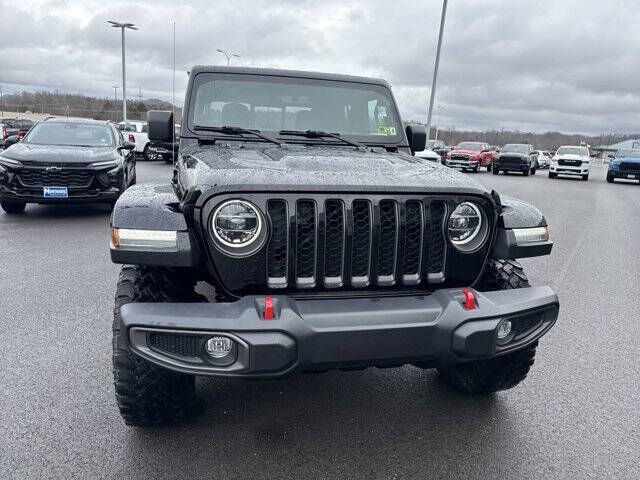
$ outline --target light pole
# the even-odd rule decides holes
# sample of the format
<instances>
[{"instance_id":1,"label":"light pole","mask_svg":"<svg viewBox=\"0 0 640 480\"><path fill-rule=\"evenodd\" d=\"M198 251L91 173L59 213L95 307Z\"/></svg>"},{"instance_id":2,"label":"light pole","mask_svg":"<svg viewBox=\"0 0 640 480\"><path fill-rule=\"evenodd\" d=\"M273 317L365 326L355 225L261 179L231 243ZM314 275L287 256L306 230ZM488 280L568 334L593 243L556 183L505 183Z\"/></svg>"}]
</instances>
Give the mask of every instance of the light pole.
<instances>
[{"instance_id":1,"label":"light pole","mask_svg":"<svg viewBox=\"0 0 640 480\"><path fill-rule=\"evenodd\" d=\"M447 6L447 0L443 0L443 3L441 19L438 42L437 47L435 64L430 99L428 114L427 125L427 142L430 138L430 134L431 122L433 107L435 96L437 78L440 56L441 47Z\"/></svg>"},{"instance_id":2,"label":"light pole","mask_svg":"<svg viewBox=\"0 0 640 480\"><path fill-rule=\"evenodd\" d=\"M436 118L436 125L435 140L437 140L438 139L439 125L440 116L442 112L444 109L444 107L440 105L439 105L435 107L435 109L438 113L437 117Z\"/></svg>"},{"instance_id":3,"label":"light pole","mask_svg":"<svg viewBox=\"0 0 640 480\"><path fill-rule=\"evenodd\" d=\"M117 103L117 89L121 87L116 85L115 85L111 86L114 88L114 102Z\"/></svg>"},{"instance_id":4,"label":"light pole","mask_svg":"<svg viewBox=\"0 0 640 480\"><path fill-rule=\"evenodd\" d=\"M127 116L126 103L127 99L126 92L126 83L125 60L125 29L139 30L133 23L124 23L112 21L107 21L112 27L121 29L122 47L122 74L123 106L123 121L126 121Z\"/></svg>"},{"instance_id":5,"label":"light pole","mask_svg":"<svg viewBox=\"0 0 640 480\"><path fill-rule=\"evenodd\" d=\"M0 86L0 103L1 115L4 116L4 112L3 97L3 93L2 86Z\"/></svg>"},{"instance_id":6,"label":"light pole","mask_svg":"<svg viewBox=\"0 0 640 480\"><path fill-rule=\"evenodd\" d=\"M220 49L217 49L216 51L223 54L226 57L227 61L227 66L229 66L230 60L233 57L240 58L240 56L236 54L229 54L225 51Z\"/></svg>"}]
</instances>

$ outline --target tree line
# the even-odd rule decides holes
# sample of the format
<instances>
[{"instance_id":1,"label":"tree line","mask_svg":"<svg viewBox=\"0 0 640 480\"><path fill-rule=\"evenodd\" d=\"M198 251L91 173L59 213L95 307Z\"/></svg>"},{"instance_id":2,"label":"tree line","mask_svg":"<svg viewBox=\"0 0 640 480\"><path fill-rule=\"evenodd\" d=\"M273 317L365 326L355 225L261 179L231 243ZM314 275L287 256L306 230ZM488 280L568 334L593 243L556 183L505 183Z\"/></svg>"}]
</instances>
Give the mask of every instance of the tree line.
<instances>
[{"instance_id":1,"label":"tree line","mask_svg":"<svg viewBox=\"0 0 640 480\"><path fill-rule=\"evenodd\" d=\"M21 113L30 112L64 116L90 118L101 120L122 121L122 100L116 100L106 97L102 98L57 91L38 90L32 92L26 91L2 96L0 107L6 114L10 112ZM131 120L146 120L146 114L148 110L171 110L171 103L157 99L143 99L137 100L127 99L127 118ZM181 108L176 108L176 118L181 118Z\"/></svg>"}]
</instances>

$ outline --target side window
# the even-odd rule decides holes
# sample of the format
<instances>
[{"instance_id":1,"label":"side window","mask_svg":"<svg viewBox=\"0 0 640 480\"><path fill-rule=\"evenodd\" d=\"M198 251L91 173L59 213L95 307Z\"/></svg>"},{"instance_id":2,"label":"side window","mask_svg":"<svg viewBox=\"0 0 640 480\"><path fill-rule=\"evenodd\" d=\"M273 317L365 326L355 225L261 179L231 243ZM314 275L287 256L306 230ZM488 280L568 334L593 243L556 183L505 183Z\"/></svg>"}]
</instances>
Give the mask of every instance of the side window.
<instances>
[{"instance_id":1,"label":"side window","mask_svg":"<svg viewBox=\"0 0 640 480\"><path fill-rule=\"evenodd\" d=\"M118 141L119 145L120 145L124 144L124 140L125 141L121 131L119 130L115 130L117 131Z\"/></svg>"}]
</instances>

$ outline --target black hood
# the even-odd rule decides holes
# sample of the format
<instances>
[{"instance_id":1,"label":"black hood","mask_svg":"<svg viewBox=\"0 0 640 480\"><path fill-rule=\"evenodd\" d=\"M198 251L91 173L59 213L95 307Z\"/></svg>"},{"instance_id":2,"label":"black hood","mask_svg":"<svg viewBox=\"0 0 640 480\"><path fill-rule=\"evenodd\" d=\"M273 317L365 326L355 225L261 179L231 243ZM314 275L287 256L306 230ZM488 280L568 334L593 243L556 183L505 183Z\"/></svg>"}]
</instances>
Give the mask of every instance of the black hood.
<instances>
[{"instance_id":1,"label":"black hood","mask_svg":"<svg viewBox=\"0 0 640 480\"><path fill-rule=\"evenodd\" d=\"M443 191L464 189L480 194L489 192L482 184L459 172L436 163L424 163L405 153L387 152L381 149L374 152L348 147L333 147L288 145L283 147L271 146L263 148L240 148L227 145L189 147L182 152L187 168L183 173L190 177L188 183L202 187L240 187L244 190L272 189L279 188L298 190L393 191Z\"/></svg>"},{"instance_id":2,"label":"black hood","mask_svg":"<svg viewBox=\"0 0 640 480\"><path fill-rule=\"evenodd\" d=\"M39 145L24 143L18 143L1 152L3 157L19 161L50 163L90 163L112 159L117 153L116 147L89 147L67 146Z\"/></svg>"}]
</instances>

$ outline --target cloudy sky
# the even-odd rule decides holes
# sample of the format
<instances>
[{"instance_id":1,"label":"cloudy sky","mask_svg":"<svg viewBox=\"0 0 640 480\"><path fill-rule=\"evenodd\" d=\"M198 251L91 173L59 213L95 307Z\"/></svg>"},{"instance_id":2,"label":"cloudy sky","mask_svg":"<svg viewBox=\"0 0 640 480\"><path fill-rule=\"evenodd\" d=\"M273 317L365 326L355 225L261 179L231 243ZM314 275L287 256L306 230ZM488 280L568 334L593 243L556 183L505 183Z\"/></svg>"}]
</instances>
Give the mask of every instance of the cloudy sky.
<instances>
[{"instance_id":1,"label":"cloudy sky","mask_svg":"<svg viewBox=\"0 0 640 480\"><path fill-rule=\"evenodd\" d=\"M364 1L296 0L202 0L181 2L158 0L136 1L0 0L0 84L5 92L39 89L53 89L99 96L113 96L113 85L121 83L120 33L107 25L106 20L134 22L141 30L127 33L127 84L130 92L170 100L172 93L172 21L176 22L176 101L181 104L189 67L198 64L226 64L218 47L242 56L232 61L234 65L301 69L383 77L391 82L405 119L425 121L435 56L442 1L368 0ZM640 11L637 0L449 0L436 102L444 108L439 120L442 127L488 129L555 130L596 134L640 132Z\"/></svg>"}]
</instances>

